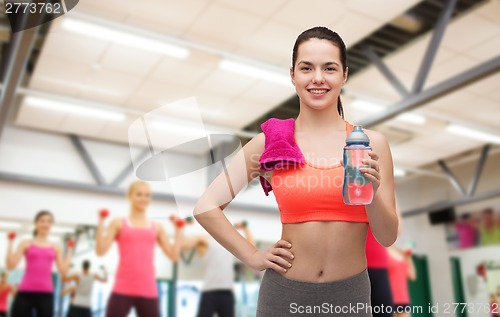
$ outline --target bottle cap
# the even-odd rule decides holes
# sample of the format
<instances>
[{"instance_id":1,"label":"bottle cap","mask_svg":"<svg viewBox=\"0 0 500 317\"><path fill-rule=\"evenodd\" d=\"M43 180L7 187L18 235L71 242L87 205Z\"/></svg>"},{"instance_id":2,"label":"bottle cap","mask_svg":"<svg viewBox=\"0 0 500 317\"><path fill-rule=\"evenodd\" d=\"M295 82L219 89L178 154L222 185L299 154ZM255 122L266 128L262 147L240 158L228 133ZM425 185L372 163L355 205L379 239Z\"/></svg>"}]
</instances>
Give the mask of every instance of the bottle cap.
<instances>
[{"instance_id":1,"label":"bottle cap","mask_svg":"<svg viewBox=\"0 0 500 317\"><path fill-rule=\"evenodd\" d=\"M355 144L368 145L370 141L368 137L364 132L361 125L355 125L352 131L348 135L346 139L346 144L349 145Z\"/></svg>"}]
</instances>

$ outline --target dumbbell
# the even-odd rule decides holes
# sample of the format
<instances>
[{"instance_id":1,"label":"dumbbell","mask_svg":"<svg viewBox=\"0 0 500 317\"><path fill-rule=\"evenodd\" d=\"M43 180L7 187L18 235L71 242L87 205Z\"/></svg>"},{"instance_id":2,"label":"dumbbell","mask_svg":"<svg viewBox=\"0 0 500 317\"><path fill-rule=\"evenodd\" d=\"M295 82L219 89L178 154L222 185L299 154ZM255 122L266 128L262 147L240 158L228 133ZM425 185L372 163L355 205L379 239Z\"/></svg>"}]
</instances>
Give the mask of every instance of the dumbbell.
<instances>
[{"instance_id":1,"label":"dumbbell","mask_svg":"<svg viewBox=\"0 0 500 317\"><path fill-rule=\"evenodd\" d=\"M103 208L105 209L101 209L99 212L100 217L104 219L108 217L110 212L108 211L110 210Z\"/></svg>"},{"instance_id":2,"label":"dumbbell","mask_svg":"<svg viewBox=\"0 0 500 317\"><path fill-rule=\"evenodd\" d=\"M184 219L178 218L178 217L174 215L170 215L169 217L170 221L172 221L177 228L181 228L185 226L186 222Z\"/></svg>"},{"instance_id":3,"label":"dumbbell","mask_svg":"<svg viewBox=\"0 0 500 317\"><path fill-rule=\"evenodd\" d=\"M68 240L67 240L66 244L68 248L72 248L76 245L75 244L74 240L70 239Z\"/></svg>"},{"instance_id":4,"label":"dumbbell","mask_svg":"<svg viewBox=\"0 0 500 317\"><path fill-rule=\"evenodd\" d=\"M16 237L16 232L12 232L14 231L8 233L8 239L10 240L14 240Z\"/></svg>"}]
</instances>

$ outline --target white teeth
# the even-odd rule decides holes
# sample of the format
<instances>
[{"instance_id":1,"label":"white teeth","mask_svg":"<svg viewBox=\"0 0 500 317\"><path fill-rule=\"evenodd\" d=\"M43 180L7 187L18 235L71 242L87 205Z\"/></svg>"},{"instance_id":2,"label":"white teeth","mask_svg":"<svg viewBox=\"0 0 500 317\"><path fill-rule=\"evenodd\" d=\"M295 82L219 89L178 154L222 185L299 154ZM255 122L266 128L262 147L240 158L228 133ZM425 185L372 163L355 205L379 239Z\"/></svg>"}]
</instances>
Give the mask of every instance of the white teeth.
<instances>
[{"instance_id":1,"label":"white teeth","mask_svg":"<svg viewBox=\"0 0 500 317\"><path fill-rule=\"evenodd\" d=\"M326 90L318 90L314 89L309 91L315 94L320 94L325 93L328 91Z\"/></svg>"}]
</instances>

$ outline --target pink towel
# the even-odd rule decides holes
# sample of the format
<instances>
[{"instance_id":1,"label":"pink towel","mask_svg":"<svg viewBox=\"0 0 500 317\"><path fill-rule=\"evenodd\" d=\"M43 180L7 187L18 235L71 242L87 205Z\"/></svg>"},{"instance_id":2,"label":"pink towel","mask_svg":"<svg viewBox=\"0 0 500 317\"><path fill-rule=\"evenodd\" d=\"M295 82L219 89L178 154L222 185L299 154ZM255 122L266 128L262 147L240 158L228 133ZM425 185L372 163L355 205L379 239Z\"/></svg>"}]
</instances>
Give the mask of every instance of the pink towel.
<instances>
[{"instance_id":1,"label":"pink towel","mask_svg":"<svg viewBox=\"0 0 500 317\"><path fill-rule=\"evenodd\" d=\"M304 163L304 157L294 139L294 126L295 122L293 118L282 120L275 118L271 118L262 124L261 127L265 135L265 148L259 160L259 167L261 170L266 172L287 166ZM267 197L272 189L271 185L265 178L261 176L260 182Z\"/></svg>"}]
</instances>

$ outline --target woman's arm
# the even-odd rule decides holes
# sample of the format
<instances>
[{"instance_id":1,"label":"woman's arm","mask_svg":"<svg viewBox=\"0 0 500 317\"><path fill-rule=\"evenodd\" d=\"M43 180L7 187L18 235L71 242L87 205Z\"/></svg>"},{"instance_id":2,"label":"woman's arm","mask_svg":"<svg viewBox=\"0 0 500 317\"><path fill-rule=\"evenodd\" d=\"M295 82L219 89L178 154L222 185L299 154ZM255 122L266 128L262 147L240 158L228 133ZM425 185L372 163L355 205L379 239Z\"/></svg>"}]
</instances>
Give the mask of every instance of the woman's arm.
<instances>
[{"instance_id":1,"label":"woman's arm","mask_svg":"<svg viewBox=\"0 0 500 317\"><path fill-rule=\"evenodd\" d=\"M366 206L369 223L374 236L379 243L386 247L391 246L395 241L397 237L398 225L398 218L396 212L395 194L392 157L388 143L386 139L382 134L375 131L367 131L372 145L373 151L369 154L371 159L367 162L372 168L360 169L372 182L375 194L372 203Z\"/></svg>"},{"instance_id":2,"label":"woman's arm","mask_svg":"<svg viewBox=\"0 0 500 317\"><path fill-rule=\"evenodd\" d=\"M54 246L56 253L56 266L59 273L63 276L65 276L70 266L73 249L73 247L68 247L67 250L65 257L61 248L58 244Z\"/></svg>"},{"instance_id":3,"label":"woman's arm","mask_svg":"<svg viewBox=\"0 0 500 317\"><path fill-rule=\"evenodd\" d=\"M17 249L14 253L13 250L13 239L9 239L7 248L6 265L7 270L12 270L16 268L25 252L25 251L29 244L29 241L27 240L22 241L17 248Z\"/></svg>"},{"instance_id":4,"label":"woman's arm","mask_svg":"<svg viewBox=\"0 0 500 317\"><path fill-rule=\"evenodd\" d=\"M104 227L104 222L105 218L100 216L99 217L98 224L96 232L96 238L95 251L98 256L103 256L107 253L120 230L121 220L117 218L113 219L106 231Z\"/></svg>"},{"instance_id":5,"label":"woman's arm","mask_svg":"<svg viewBox=\"0 0 500 317\"><path fill-rule=\"evenodd\" d=\"M247 241L248 240L253 246L256 246L256 244L252 234L248 226L242 226L241 229L240 229L243 234L243 235Z\"/></svg>"},{"instance_id":6,"label":"woman's arm","mask_svg":"<svg viewBox=\"0 0 500 317\"><path fill-rule=\"evenodd\" d=\"M174 244L172 245L169 240L168 234L164 228L161 224L154 222L157 229L158 234L157 235L157 241L160 247L166 256L174 262L176 262L179 260L181 248L182 240L182 236L183 228L175 226L175 233Z\"/></svg>"},{"instance_id":7,"label":"woman's arm","mask_svg":"<svg viewBox=\"0 0 500 317\"><path fill-rule=\"evenodd\" d=\"M63 281L61 282L67 283L73 281L75 281L77 284L79 281L79 279L78 274L72 274L74 275L69 275L63 276L61 280Z\"/></svg>"},{"instance_id":8,"label":"woman's arm","mask_svg":"<svg viewBox=\"0 0 500 317\"><path fill-rule=\"evenodd\" d=\"M108 281L108 273L106 267L102 265L100 267L102 271L102 276L98 274L93 274L94 279L99 281L103 283L107 283Z\"/></svg>"},{"instance_id":9,"label":"woman's arm","mask_svg":"<svg viewBox=\"0 0 500 317\"><path fill-rule=\"evenodd\" d=\"M258 161L264 149L265 135L260 133L245 145L233 158L226 171L220 174L210 185L198 201L193 214L197 220L217 241L242 262L256 270L262 270L270 268L280 272L285 272L292 264L284 258L293 259L293 255L287 249L291 247L291 243L280 240L270 249L266 251L260 251L239 233L224 215L223 210L250 181L261 174L258 165Z\"/></svg>"},{"instance_id":10,"label":"woman's arm","mask_svg":"<svg viewBox=\"0 0 500 317\"><path fill-rule=\"evenodd\" d=\"M10 291L11 296L14 297L16 295L17 291L17 285L12 285Z\"/></svg>"},{"instance_id":11,"label":"woman's arm","mask_svg":"<svg viewBox=\"0 0 500 317\"><path fill-rule=\"evenodd\" d=\"M407 275L409 280L411 281L415 281L417 277L416 269L414 263L411 253L404 253L404 257L408 267L408 273Z\"/></svg>"},{"instance_id":12,"label":"woman's arm","mask_svg":"<svg viewBox=\"0 0 500 317\"><path fill-rule=\"evenodd\" d=\"M185 238L187 237L183 237L181 248L181 251L195 249L202 258L206 253L208 248L208 236L206 235L198 235Z\"/></svg>"},{"instance_id":13,"label":"woman's arm","mask_svg":"<svg viewBox=\"0 0 500 317\"><path fill-rule=\"evenodd\" d=\"M76 289L76 287L72 286L71 287L63 288L61 291L61 296L63 296L74 293Z\"/></svg>"},{"instance_id":14,"label":"woman's arm","mask_svg":"<svg viewBox=\"0 0 500 317\"><path fill-rule=\"evenodd\" d=\"M98 281L103 283L107 283L108 279L107 274L106 274L103 276L99 276L98 274L94 274L94 279Z\"/></svg>"}]
</instances>

